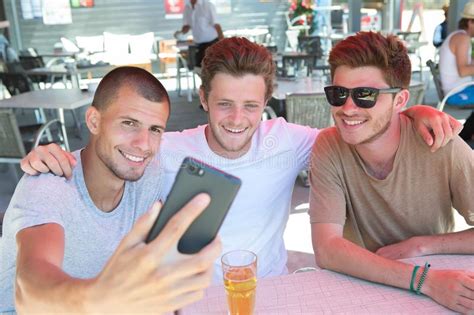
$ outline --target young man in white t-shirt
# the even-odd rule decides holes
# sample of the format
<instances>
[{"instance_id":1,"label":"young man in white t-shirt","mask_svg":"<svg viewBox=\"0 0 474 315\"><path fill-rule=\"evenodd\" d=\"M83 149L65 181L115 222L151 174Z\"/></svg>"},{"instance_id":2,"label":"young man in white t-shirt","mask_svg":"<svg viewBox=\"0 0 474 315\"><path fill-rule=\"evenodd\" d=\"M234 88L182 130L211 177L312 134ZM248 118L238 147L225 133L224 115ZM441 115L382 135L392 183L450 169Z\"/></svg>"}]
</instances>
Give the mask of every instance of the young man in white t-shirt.
<instances>
[{"instance_id":1,"label":"young man in white t-shirt","mask_svg":"<svg viewBox=\"0 0 474 315\"><path fill-rule=\"evenodd\" d=\"M223 252L235 249L247 249L255 252L259 257L258 276L263 277L287 273L287 254L284 246L283 235L288 218L294 182L299 172L307 167L312 145L319 131L308 127L288 123L282 118L262 122L261 117L265 106L272 95L275 67L270 53L263 47L242 38L226 38L209 48L203 61L200 95L201 103L208 114L209 124L180 132L165 133L160 152L161 165L163 169L165 194L170 189L179 166L185 156L192 156L241 178L243 184L219 232L223 246ZM34 150L22 163L23 171L32 174L51 171L60 175L70 176L70 166L74 159L56 146L47 146ZM432 147L436 149L452 137L452 125L459 129L460 125L447 115L426 107L416 107L406 111L409 116L414 115L419 132L427 142L432 141L430 133L423 123L425 118L435 128L436 140ZM221 279L220 261L216 260L215 265L214 280Z\"/></svg>"}]
</instances>

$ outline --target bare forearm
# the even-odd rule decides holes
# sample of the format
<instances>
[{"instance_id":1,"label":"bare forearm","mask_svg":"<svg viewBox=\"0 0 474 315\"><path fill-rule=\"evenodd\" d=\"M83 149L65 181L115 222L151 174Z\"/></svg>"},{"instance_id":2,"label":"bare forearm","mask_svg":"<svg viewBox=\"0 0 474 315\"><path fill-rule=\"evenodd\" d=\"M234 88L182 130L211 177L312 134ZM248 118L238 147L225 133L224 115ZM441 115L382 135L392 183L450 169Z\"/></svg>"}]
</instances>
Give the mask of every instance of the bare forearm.
<instances>
[{"instance_id":1,"label":"bare forearm","mask_svg":"<svg viewBox=\"0 0 474 315\"><path fill-rule=\"evenodd\" d=\"M458 71L460 76L463 77L470 76L474 76L474 65L463 65L465 66L458 67Z\"/></svg>"},{"instance_id":2,"label":"bare forearm","mask_svg":"<svg viewBox=\"0 0 474 315\"><path fill-rule=\"evenodd\" d=\"M419 236L419 242L424 250L423 251L422 255L439 254L474 254L474 227L466 230L457 232L442 234L427 236Z\"/></svg>"},{"instance_id":3,"label":"bare forearm","mask_svg":"<svg viewBox=\"0 0 474 315\"><path fill-rule=\"evenodd\" d=\"M335 237L323 244L318 243L315 247L317 248L317 262L320 267L346 274L359 278L405 289L409 288L413 266L397 261L384 258L358 246L351 242L346 240L341 237Z\"/></svg>"},{"instance_id":4,"label":"bare forearm","mask_svg":"<svg viewBox=\"0 0 474 315\"><path fill-rule=\"evenodd\" d=\"M218 39L223 39L224 37L222 29L220 25L221 24L215 24L214 26L218 34Z\"/></svg>"},{"instance_id":5,"label":"bare forearm","mask_svg":"<svg viewBox=\"0 0 474 315\"><path fill-rule=\"evenodd\" d=\"M15 302L18 313L23 313L27 314L35 312L45 313L54 312L62 313L67 312L84 313L86 309L85 304L87 300L87 291L91 281L72 278L66 274L58 267L46 262L36 262L33 264L19 266L16 279L16 287Z\"/></svg>"}]
</instances>

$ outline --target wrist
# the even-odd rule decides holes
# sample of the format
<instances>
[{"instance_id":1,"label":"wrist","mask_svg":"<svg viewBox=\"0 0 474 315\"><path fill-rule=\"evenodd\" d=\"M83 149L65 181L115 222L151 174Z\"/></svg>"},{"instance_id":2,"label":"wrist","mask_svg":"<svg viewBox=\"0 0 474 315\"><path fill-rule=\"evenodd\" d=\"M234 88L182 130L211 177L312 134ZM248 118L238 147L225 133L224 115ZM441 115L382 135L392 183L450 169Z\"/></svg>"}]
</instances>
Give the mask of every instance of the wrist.
<instances>
[{"instance_id":1,"label":"wrist","mask_svg":"<svg viewBox=\"0 0 474 315\"><path fill-rule=\"evenodd\" d=\"M92 313L102 313L103 309L102 307L102 303L100 303L104 301L104 295L102 291L102 295L97 286L97 278L89 279L84 281L82 310L87 314Z\"/></svg>"},{"instance_id":2,"label":"wrist","mask_svg":"<svg viewBox=\"0 0 474 315\"><path fill-rule=\"evenodd\" d=\"M424 256L436 253L432 245L436 243L434 241L433 243L433 238L428 236L417 236L413 237L414 240L417 245L417 256Z\"/></svg>"},{"instance_id":3,"label":"wrist","mask_svg":"<svg viewBox=\"0 0 474 315\"><path fill-rule=\"evenodd\" d=\"M420 292L424 295L432 297L431 296L431 295L435 288L435 284L433 282L433 274L436 273L436 270L430 270L426 275L426 277L423 285L421 288ZM420 274L419 276L421 276L421 271Z\"/></svg>"}]
</instances>

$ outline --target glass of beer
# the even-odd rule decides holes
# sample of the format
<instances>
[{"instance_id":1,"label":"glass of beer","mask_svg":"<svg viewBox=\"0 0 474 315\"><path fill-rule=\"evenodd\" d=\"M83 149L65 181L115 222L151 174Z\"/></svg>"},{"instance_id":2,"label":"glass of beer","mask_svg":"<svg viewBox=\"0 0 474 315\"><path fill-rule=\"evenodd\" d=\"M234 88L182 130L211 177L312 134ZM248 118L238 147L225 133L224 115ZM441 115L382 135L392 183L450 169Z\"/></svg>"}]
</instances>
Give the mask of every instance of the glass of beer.
<instances>
[{"instance_id":1,"label":"glass of beer","mask_svg":"<svg viewBox=\"0 0 474 315\"><path fill-rule=\"evenodd\" d=\"M249 314L253 314L255 302L257 279L257 256L253 252L245 250L235 250L224 254L221 259L225 286L229 308L229 314L234 315Z\"/></svg>"}]
</instances>

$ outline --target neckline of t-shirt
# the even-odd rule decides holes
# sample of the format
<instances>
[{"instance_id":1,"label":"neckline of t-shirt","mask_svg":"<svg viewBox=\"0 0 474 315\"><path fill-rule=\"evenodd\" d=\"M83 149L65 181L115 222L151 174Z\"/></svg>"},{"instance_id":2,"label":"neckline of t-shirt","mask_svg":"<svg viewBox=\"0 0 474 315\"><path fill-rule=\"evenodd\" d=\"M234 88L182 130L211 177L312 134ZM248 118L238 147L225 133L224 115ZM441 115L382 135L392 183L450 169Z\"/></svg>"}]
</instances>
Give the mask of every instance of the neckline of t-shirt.
<instances>
[{"instance_id":1,"label":"neckline of t-shirt","mask_svg":"<svg viewBox=\"0 0 474 315\"><path fill-rule=\"evenodd\" d=\"M86 207L96 214L103 217L111 217L117 215L125 208L123 204L128 199L130 187L130 183L126 180L125 183L124 191L120 201L116 208L109 212L103 211L97 207L91 198L86 186L84 178L81 156L80 154L83 149L72 152L76 159L77 164L74 168L73 173L73 177L79 190L80 195L84 200Z\"/></svg>"},{"instance_id":2,"label":"neckline of t-shirt","mask_svg":"<svg viewBox=\"0 0 474 315\"><path fill-rule=\"evenodd\" d=\"M395 158L392 167L392 169L388 175L384 179L379 179L374 176L370 174L362 158L359 154L354 146L350 146L350 148L355 154L365 173L371 180L381 182L388 182L394 175L393 175L396 171L400 162L401 157L402 153L405 149L406 144L407 130L408 121L404 119L410 119L400 114L400 138L399 145L395 154Z\"/></svg>"}]
</instances>

